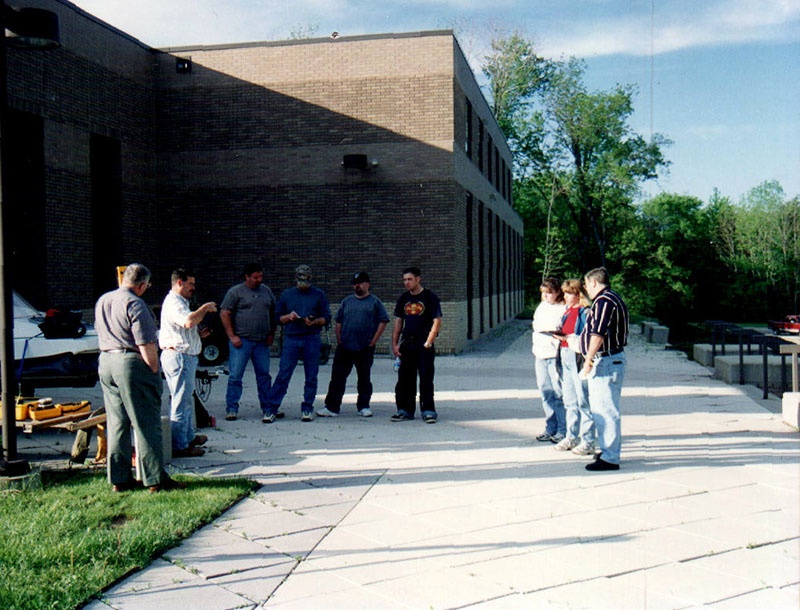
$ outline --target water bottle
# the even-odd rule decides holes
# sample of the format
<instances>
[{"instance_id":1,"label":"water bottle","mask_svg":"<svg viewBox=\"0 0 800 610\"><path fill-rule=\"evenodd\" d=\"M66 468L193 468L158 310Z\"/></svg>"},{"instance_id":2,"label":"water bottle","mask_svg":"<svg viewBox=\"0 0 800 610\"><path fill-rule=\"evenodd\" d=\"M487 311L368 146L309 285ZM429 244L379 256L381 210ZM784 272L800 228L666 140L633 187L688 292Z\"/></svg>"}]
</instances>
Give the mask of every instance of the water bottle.
<instances>
[{"instance_id":1,"label":"water bottle","mask_svg":"<svg viewBox=\"0 0 800 610\"><path fill-rule=\"evenodd\" d=\"M398 373L400 369L401 363L401 357L399 356L395 358L394 363L394 369L395 373Z\"/></svg>"}]
</instances>

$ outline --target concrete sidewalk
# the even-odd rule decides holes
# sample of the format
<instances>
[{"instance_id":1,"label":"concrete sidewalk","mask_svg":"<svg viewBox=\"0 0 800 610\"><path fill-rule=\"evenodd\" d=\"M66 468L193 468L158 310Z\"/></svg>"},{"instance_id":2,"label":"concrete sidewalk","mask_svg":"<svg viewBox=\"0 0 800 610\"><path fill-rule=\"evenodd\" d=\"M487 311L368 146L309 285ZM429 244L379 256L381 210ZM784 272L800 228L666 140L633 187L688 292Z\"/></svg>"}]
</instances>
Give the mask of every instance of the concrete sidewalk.
<instances>
[{"instance_id":1,"label":"concrete sidewalk","mask_svg":"<svg viewBox=\"0 0 800 610\"><path fill-rule=\"evenodd\" d=\"M211 403L219 428L208 432L210 450L204 457L174 461L176 471L214 476L249 476L263 484L259 490L148 567L119 584L89 606L92 610L149 608L408 609L605 608L611 609L742 608L796 609L800 607L800 436L740 389L713 379L708 369L633 335L623 393L623 464L619 472L587 473L584 458L554 451L552 444L533 440L543 427L542 409L533 377L528 324L519 321L465 355L437 358L436 393L439 424L392 423L394 375L390 358L378 358L374 367L373 419L356 416L353 378L340 418L299 422L302 371L298 369L283 407L287 419L263 426L250 376L238 422L222 422L225 377L215 385ZM326 390L331 366L324 366L320 376L319 405Z\"/></svg>"}]
</instances>

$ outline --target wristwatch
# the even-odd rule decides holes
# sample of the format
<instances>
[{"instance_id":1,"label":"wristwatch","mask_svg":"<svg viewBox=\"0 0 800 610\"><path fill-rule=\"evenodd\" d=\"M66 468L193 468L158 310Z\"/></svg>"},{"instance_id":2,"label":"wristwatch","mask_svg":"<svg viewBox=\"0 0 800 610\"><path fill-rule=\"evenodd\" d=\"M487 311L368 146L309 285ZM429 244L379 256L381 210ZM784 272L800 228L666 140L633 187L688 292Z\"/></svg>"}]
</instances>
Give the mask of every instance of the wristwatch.
<instances>
[{"instance_id":1,"label":"wristwatch","mask_svg":"<svg viewBox=\"0 0 800 610\"><path fill-rule=\"evenodd\" d=\"M424 347L429 349L430 348L434 345L433 344L428 342L425 342L424 345Z\"/></svg>"}]
</instances>

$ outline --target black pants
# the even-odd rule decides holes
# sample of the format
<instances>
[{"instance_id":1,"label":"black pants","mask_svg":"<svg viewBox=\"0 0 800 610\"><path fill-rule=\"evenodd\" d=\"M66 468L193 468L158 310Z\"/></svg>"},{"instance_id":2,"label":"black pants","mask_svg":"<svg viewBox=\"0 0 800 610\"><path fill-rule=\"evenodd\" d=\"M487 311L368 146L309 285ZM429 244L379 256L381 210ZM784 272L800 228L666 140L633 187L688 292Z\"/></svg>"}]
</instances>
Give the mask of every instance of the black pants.
<instances>
[{"instance_id":1,"label":"black pants","mask_svg":"<svg viewBox=\"0 0 800 610\"><path fill-rule=\"evenodd\" d=\"M397 409L413 416L416 410L417 376L419 374L419 392L420 408L422 412L428 411L435 412L434 397L434 366L435 352L433 348L426 348L422 345L414 346L404 346L402 350L400 369L398 375L398 380L395 390Z\"/></svg>"},{"instance_id":2,"label":"black pants","mask_svg":"<svg viewBox=\"0 0 800 610\"><path fill-rule=\"evenodd\" d=\"M373 363L375 347L368 347L358 351L348 350L341 346L336 347L328 391L325 401L325 405L331 412L339 413L346 386L347 378L355 365L357 375L357 389L358 393L357 406L359 411L369 406L372 393L371 374L371 368Z\"/></svg>"}]
</instances>

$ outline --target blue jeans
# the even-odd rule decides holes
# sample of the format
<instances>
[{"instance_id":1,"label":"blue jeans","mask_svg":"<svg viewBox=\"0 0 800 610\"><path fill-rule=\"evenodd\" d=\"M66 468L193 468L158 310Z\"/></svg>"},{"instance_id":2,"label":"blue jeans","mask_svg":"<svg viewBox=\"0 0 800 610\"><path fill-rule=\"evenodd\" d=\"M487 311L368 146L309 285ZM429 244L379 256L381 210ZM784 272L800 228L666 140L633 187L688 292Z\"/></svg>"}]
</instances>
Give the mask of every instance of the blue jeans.
<instances>
[{"instance_id":1,"label":"blue jeans","mask_svg":"<svg viewBox=\"0 0 800 610\"><path fill-rule=\"evenodd\" d=\"M579 379L580 370L576 358L577 354L570 348L561 346L563 400L566 412L566 418L567 438L573 439L578 438L583 442L590 444L594 444L595 431L593 418L590 406L587 381Z\"/></svg>"},{"instance_id":2,"label":"blue jeans","mask_svg":"<svg viewBox=\"0 0 800 610\"><path fill-rule=\"evenodd\" d=\"M271 387L271 379L269 371L270 365L270 348L266 341L257 341L241 338L242 344L241 348L236 348L229 341L229 377L226 395L226 412L238 413L239 403L243 389L242 381L247 362L252 361L257 383L258 397L262 411L266 411Z\"/></svg>"},{"instance_id":3,"label":"blue jeans","mask_svg":"<svg viewBox=\"0 0 800 610\"><path fill-rule=\"evenodd\" d=\"M590 403L598 438L598 445L602 452L601 458L605 461L610 463L619 464L621 448L621 422L620 399L626 364L626 355L622 352L611 356L601 357L594 363L594 375L589 378L588 384Z\"/></svg>"},{"instance_id":4,"label":"blue jeans","mask_svg":"<svg viewBox=\"0 0 800 610\"><path fill-rule=\"evenodd\" d=\"M537 384L542 394L542 403L545 416L545 432L552 435L558 434L566 435L566 415L562 397L562 385L560 373L556 358L535 358L535 372Z\"/></svg>"},{"instance_id":5,"label":"blue jeans","mask_svg":"<svg viewBox=\"0 0 800 610\"><path fill-rule=\"evenodd\" d=\"M320 333L304 335L285 335L280 360L279 371L271 390L265 413L276 414L287 391L292 375L302 355L305 375L304 397L301 407L303 412L312 412L317 389L321 342Z\"/></svg>"},{"instance_id":6,"label":"blue jeans","mask_svg":"<svg viewBox=\"0 0 800 610\"><path fill-rule=\"evenodd\" d=\"M194 414L194 401L193 397L195 377L199 357L168 349L164 349L160 358L162 367L171 396L171 408L170 412L172 443L172 450L182 450L187 448L189 443L195 437Z\"/></svg>"}]
</instances>

